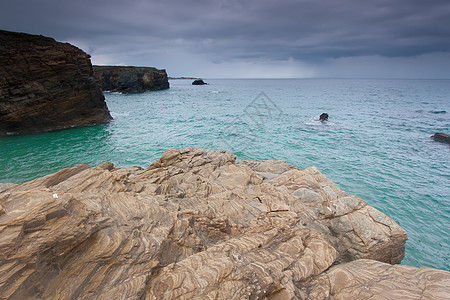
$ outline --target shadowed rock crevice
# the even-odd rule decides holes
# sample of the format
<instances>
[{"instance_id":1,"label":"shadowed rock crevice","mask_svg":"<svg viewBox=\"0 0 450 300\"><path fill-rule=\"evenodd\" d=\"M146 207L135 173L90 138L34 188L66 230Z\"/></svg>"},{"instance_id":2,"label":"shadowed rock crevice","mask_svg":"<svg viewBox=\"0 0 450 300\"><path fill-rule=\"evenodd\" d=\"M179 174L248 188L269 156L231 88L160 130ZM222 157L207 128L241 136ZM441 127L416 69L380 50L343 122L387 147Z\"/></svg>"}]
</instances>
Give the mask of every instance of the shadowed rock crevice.
<instances>
[{"instance_id":1,"label":"shadowed rock crevice","mask_svg":"<svg viewBox=\"0 0 450 300\"><path fill-rule=\"evenodd\" d=\"M392 220L356 196L347 194L313 167L303 170L279 161L248 161L236 163L234 154L223 151L211 151L189 148L180 150L168 150L146 169L135 167L120 169L107 162L95 167L80 165L23 184L3 186L0 196L0 296L11 299L36 298L92 298L155 299L196 298L233 299L259 298L276 299L350 299L360 296L367 298L381 294L386 299L425 295L435 299L449 292L450 272L389 265L401 262L407 233ZM270 179L261 174L272 174Z\"/></svg>"}]
</instances>

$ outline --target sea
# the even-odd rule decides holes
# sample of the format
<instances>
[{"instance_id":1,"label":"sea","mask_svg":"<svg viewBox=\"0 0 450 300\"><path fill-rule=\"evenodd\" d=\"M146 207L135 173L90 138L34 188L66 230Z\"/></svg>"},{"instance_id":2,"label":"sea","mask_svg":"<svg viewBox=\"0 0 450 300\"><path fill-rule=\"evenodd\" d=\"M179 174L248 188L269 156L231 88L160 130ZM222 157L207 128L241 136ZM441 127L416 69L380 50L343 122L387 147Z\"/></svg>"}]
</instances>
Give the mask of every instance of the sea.
<instances>
[{"instance_id":1,"label":"sea","mask_svg":"<svg viewBox=\"0 0 450 300\"><path fill-rule=\"evenodd\" d=\"M0 183L20 183L55 172L61 169L82 163L94 166L105 161L113 162L116 167L147 166L158 159L165 150L192 147L227 150L235 154L238 160L249 159L281 159L301 168L314 166L348 193L358 195L366 202L389 216L408 232L406 254L402 264L418 267L432 267L450 271L450 145L432 141L430 136L437 132L450 133L450 80L324 79L204 79L209 85L193 86L191 80L171 80L169 90L130 94L105 93L106 101L114 120L108 124L36 134L11 136L0 138ZM323 113L330 115L328 121L320 122L318 116Z\"/></svg>"}]
</instances>

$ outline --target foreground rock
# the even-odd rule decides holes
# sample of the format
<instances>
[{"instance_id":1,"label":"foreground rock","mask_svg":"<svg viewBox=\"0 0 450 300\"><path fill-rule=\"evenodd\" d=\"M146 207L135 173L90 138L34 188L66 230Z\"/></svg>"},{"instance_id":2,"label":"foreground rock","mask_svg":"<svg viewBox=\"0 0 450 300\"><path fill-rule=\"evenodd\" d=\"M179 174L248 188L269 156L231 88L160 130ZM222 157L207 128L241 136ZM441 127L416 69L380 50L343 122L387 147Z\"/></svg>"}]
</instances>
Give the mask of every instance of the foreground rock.
<instances>
[{"instance_id":1,"label":"foreground rock","mask_svg":"<svg viewBox=\"0 0 450 300\"><path fill-rule=\"evenodd\" d=\"M311 299L420 299L450 299L450 273L445 271L428 268L417 268L406 266L396 265L392 265L371 260L358 260L348 263L335 266L314 279L303 288L303 292L308 292Z\"/></svg>"},{"instance_id":2,"label":"foreground rock","mask_svg":"<svg viewBox=\"0 0 450 300\"><path fill-rule=\"evenodd\" d=\"M11 133L29 133L60 129L76 126L82 126L108 122L111 118L101 89L93 76L90 56L78 48L67 43L60 43L51 38L14 32L0 31L0 135Z\"/></svg>"},{"instance_id":3,"label":"foreground rock","mask_svg":"<svg viewBox=\"0 0 450 300\"><path fill-rule=\"evenodd\" d=\"M191 149L169 150L146 169L135 167L116 169L110 162L94 167L79 165L20 185L5 185L0 193L0 296L11 299L48 298L156 299L195 298L234 299L263 298L278 299L309 298L314 299L345 298L368 288L366 295L373 295L387 286L395 286L395 290L383 290L383 297L396 296L401 290L404 299L420 297L422 292L431 298L450 293L448 282L450 273L431 269L425 270L387 264L399 263L403 257L406 234L395 222L356 196L347 194L313 167L303 170L279 161L245 161L237 163L233 154L222 151Z\"/></svg>"},{"instance_id":4,"label":"foreground rock","mask_svg":"<svg viewBox=\"0 0 450 300\"><path fill-rule=\"evenodd\" d=\"M103 91L107 91L125 93L131 93L167 89L169 88L169 84L166 70L161 70L151 67L114 66L94 66L94 74L101 83Z\"/></svg>"},{"instance_id":5,"label":"foreground rock","mask_svg":"<svg viewBox=\"0 0 450 300\"><path fill-rule=\"evenodd\" d=\"M436 133L431 137L434 141L438 142L450 144L450 135L443 133Z\"/></svg>"}]
</instances>

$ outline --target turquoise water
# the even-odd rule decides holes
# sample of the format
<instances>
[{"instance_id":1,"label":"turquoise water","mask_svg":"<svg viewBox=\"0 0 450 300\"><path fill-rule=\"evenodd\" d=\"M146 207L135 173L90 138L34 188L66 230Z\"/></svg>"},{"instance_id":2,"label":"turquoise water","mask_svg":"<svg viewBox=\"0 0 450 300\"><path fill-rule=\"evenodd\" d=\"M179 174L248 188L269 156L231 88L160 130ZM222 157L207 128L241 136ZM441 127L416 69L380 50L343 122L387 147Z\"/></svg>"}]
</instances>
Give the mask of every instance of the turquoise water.
<instances>
[{"instance_id":1,"label":"turquoise water","mask_svg":"<svg viewBox=\"0 0 450 300\"><path fill-rule=\"evenodd\" d=\"M450 132L450 80L338 80L316 79L248 80L207 80L208 86L192 86L189 80L172 80L170 90L127 95L105 93L107 103L115 120L111 124L24 136L12 136L0 139L0 182L23 182L80 163L94 165L110 160L120 167L136 165L145 167L160 157L164 150L171 148L197 147L232 151L240 159L283 159L302 168L314 165L347 192L359 195L368 203L390 216L408 232L409 239L406 248L406 256L402 263L419 267L426 266L450 270L450 241L448 232L450 227L450 146L434 142L429 138L434 132ZM323 124L316 120L323 111L330 115L329 121Z\"/></svg>"}]
</instances>

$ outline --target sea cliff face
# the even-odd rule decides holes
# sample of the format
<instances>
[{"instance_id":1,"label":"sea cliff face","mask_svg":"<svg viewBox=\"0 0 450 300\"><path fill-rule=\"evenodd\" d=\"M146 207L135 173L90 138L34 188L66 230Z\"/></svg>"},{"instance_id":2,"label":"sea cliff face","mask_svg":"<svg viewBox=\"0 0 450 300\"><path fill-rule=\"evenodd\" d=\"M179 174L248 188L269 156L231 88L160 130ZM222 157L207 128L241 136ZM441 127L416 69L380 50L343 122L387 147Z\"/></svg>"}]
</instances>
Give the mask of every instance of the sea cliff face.
<instances>
[{"instance_id":1,"label":"sea cliff face","mask_svg":"<svg viewBox=\"0 0 450 300\"><path fill-rule=\"evenodd\" d=\"M437 298L450 294L450 273L432 269L390 265L401 262L407 233L391 219L356 196L347 194L313 167L301 170L282 161L236 161L233 154L223 151L211 151L190 148L181 150L169 150L147 168L134 167L119 169L106 162L94 167L78 165L20 185L9 184L0 186L0 294L2 298L17 299L37 298L48 299L58 298L147 299L203 298L226 299L363 299L375 296L387 299Z\"/></svg>"},{"instance_id":2,"label":"sea cliff face","mask_svg":"<svg viewBox=\"0 0 450 300\"><path fill-rule=\"evenodd\" d=\"M100 82L104 91L127 93L142 92L147 91L168 89L169 85L167 73L164 69L160 70L155 68L149 67L114 66L94 66L94 74Z\"/></svg>"},{"instance_id":3,"label":"sea cliff face","mask_svg":"<svg viewBox=\"0 0 450 300\"><path fill-rule=\"evenodd\" d=\"M0 135L11 133L29 133L60 129L76 126L82 126L108 122L111 118L101 89L93 74L90 56L78 48L67 43L61 43L47 37L14 32L0 31Z\"/></svg>"}]
</instances>

